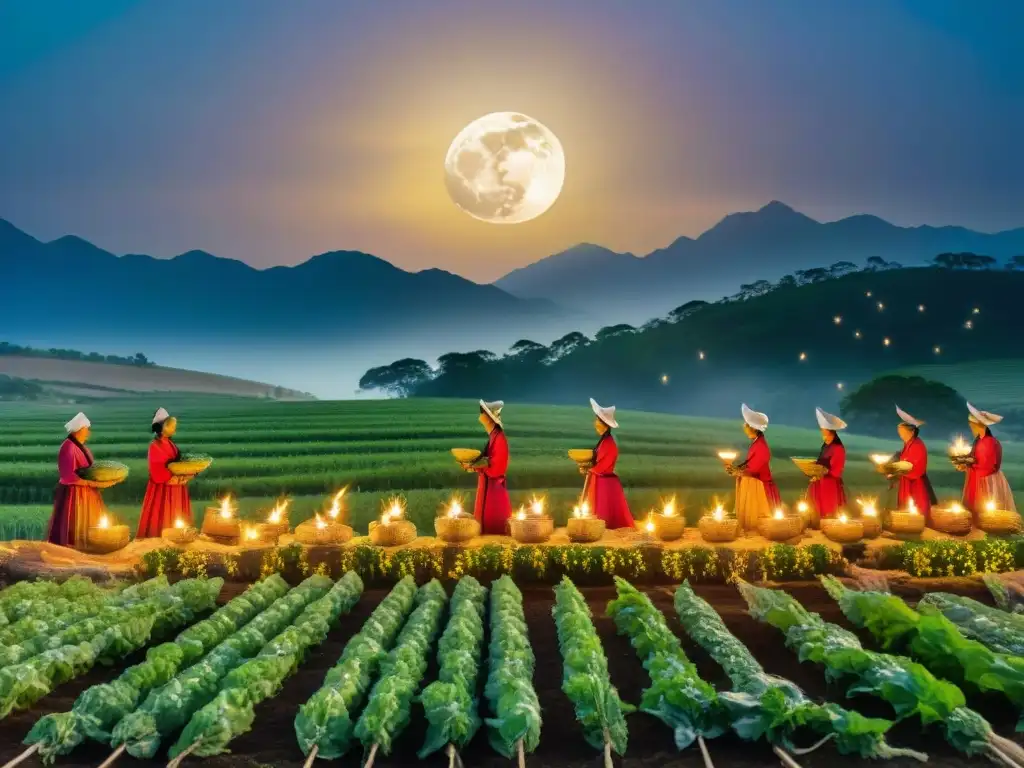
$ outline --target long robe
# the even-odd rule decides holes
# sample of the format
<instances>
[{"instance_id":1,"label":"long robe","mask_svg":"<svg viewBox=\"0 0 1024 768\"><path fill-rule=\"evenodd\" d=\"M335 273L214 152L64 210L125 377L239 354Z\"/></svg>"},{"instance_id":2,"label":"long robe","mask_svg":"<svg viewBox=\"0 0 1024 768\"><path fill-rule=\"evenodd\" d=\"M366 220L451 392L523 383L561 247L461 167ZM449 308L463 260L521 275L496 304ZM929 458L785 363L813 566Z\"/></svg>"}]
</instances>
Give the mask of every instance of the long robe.
<instances>
[{"instance_id":1,"label":"long robe","mask_svg":"<svg viewBox=\"0 0 1024 768\"><path fill-rule=\"evenodd\" d=\"M782 504L780 493L773 479L770 468L771 452L763 433L752 441L745 459L737 468L742 469L745 473L736 480L736 515L742 528L746 531L756 530L760 519L771 515L774 509Z\"/></svg>"},{"instance_id":2,"label":"long robe","mask_svg":"<svg viewBox=\"0 0 1024 768\"><path fill-rule=\"evenodd\" d=\"M987 501L994 501L998 510L1017 511L1011 489L1001 469L1002 457L1001 443L988 432L975 440L971 453L975 461L967 469L963 493L963 506L972 512L976 526L979 515Z\"/></svg>"},{"instance_id":3,"label":"long robe","mask_svg":"<svg viewBox=\"0 0 1024 768\"><path fill-rule=\"evenodd\" d=\"M931 506L938 502L927 474L928 457L926 445L919 437L914 437L904 445L899 456L900 461L910 462L912 466L911 470L899 477L898 488L898 506L900 510L905 510L909 501L912 499L919 513L925 516L927 523L931 521Z\"/></svg>"},{"instance_id":4,"label":"long robe","mask_svg":"<svg viewBox=\"0 0 1024 768\"><path fill-rule=\"evenodd\" d=\"M816 510L819 518L824 519L835 517L839 509L846 505L847 501L844 483L842 477L845 468L846 454L845 447L837 437L833 442L823 444L816 463L827 468L827 473L819 479L811 481L808 490L808 499Z\"/></svg>"},{"instance_id":5,"label":"long robe","mask_svg":"<svg viewBox=\"0 0 1024 768\"><path fill-rule=\"evenodd\" d=\"M594 516L605 521L607 529L630 528L636 527L630 512L621 482L614 471L618 456L617 445L610 432L606 432L599 440L595 448L593 466L589 469L587 477L587 502Z\"/></svg>"},{"instance_id":6,"label":"long robe","mask_svg":"<svg viewBox=\"0 0 1024 768\"><path fill-rule=\"evenodd\" d=\"M477 468L478 480L474 511L474 517L480 522L483 535L505 535L508 531L508 521L511 515L511 506L506 485L506 475L509 459L509 452L507 440L502 429L496 425L490 433L486 447L482 455L488 459L487 465Z\"/></svg>"},{"instance_id":7,"label":"long robe","mask_svg":"<svg viewBox=\"0 0 1024 768\"><path fill-rule=\"evenodd\" d=\"M148 454L149 480L144 498L136 539L160 537L164 528L172 527L177 519L183 520L186 525L192 525L192 515L187 485L168 484L173 477L167 465L180 457L180 451L170 438L160 437L151 441Z\"/></svg>"},{"instance_id":8,"label":"long robe","mask_svg":"<svg viewBox=\"0 0 1024 768\"><path fill-rule=\"evenodd\" d=\"M79 470L87 468L93 464L93 456L91 451L72 437L68 437L61 445L58 455L58 465L59 481L55 489L53 510L47 528L46 541L59 545L78 548L86 545L88 529L106 511L101 495L97 489L87 485L78 474Z\"/></svg>"}]
</instances>

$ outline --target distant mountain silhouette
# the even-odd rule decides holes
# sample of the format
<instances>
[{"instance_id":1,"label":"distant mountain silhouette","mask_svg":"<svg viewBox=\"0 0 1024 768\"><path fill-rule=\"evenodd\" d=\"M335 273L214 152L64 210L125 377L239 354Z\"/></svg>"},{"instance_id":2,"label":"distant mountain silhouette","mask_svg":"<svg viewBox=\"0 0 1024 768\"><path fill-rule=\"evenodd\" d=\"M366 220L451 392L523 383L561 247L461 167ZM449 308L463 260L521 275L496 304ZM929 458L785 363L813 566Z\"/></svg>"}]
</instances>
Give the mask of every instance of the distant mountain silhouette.
<instances>
[{"instance_id":1,"label":"distant mountain silhouette","mask_svg":"<svg viewBox=\"0 0 1024 768\"><path fill-rule=\"evenodd\" d=\"M584 243L514 271L495 282L495 286L522 298L545 298L574 309L602 315L601 321L642 322L693 299L711 300L735 292L739 285L758 279L776 279L793 271L848 261L860 264L874 255L907 266L922 265L941 252L975 251L1001 260L1024 253L1024 227L990 235L958 227L898 227L872 215L858 215L827 223L819 222L775 200L755 212L732 213L697 238L680 237L670 245L642 257L618 253Z\"/></svg>"}]
</instances>

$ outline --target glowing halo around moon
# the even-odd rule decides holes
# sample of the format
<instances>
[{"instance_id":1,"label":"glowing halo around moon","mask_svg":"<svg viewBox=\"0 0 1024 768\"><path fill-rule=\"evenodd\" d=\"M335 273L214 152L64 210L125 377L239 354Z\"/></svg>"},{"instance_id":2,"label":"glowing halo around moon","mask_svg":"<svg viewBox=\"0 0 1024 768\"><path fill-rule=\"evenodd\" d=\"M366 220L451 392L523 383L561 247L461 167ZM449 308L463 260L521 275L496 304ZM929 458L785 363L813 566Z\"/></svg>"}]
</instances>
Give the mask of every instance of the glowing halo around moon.
<instances>
[{"instance_id":1,"label":"glowing halo around moon","mask_svg":"<svg viewBox=\"0 0 1024 768\"><path fill-rule=\"evenodd\" d=\"M447 189L454 203L465 212L478 220L498 224L517 224L536 218L548 210L559 197L565 178L565 158L562 146L554 133L537 120L517 112L496 112L484 116L467 125L452 141L445 159L445 179Z\"/></svg>"}]
</instances>

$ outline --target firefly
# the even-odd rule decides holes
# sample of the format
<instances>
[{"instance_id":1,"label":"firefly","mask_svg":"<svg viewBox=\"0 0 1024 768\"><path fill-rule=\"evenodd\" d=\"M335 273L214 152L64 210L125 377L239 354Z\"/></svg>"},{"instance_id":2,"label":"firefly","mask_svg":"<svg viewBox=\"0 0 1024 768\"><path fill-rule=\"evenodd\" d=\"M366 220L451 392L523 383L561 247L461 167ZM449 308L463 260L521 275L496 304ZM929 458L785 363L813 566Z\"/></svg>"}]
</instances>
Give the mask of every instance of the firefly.
<instances>
[{"instance_id":1,"label":"firefly","mask_svg":"<svg viewBox=\"0 0 1024 768\"><path fill-rule=\"evenodd\" d=\"M872 297L872 293L871 291L867 291L865 294L866 297L870 298Z\"/></svg>"},{"instance_id":2,"label":"firefly","mask_svg":"<svg viewBox=\"0 0 1024 768\"><path fill-rule=\"evenodd\" d=\"M883 345L887 347L891 345L891 340L887 337L886 336L883 340Z\"/></svg>"},{"instance_id":3,"label":"firefly","mask_svg":"<svg viewBox=\"0 0 1024 768\"><path fill-rule=\"evenodd\" d=\"M704 351L698 351L698 358L699 360L703 360L705 359L705 355Z\"/></svg>"},{"instance_id":4,"label":"firefly","mask_svg":"<svg viewBox=\"0 0 1024 768\"><path fill-rule=\"evenodd\" d=\"M976 307L972 309L972 314L976 314L974 315L980 314L980 308Z\"/></svg>"},{"instance_id":5,"label":"firefly","mask_svg":"<svg viewBox=\"0 0 1024 768\"><path fill-rule=\"evenodd\" d=\"M880 301L877 304L878 311L884 311L884 303Z\"/></svg>"},{"instance_id":6,"label":"firefly","mask_svg":"<svg viewBox=\"0 0 1024 768\"><path fill-rule=\"evenodd\" d=\"M668 384L669 380L669 376L667 374L663 374L661 377L661 382L663 385Z\"/></svg>"},{"instance_id":7,"label":"firefly","mask_svg":"<svg viewBox=\"0 0 1024 768\"><path fill-rule=\"evenodd\" d=\"M839 382L836 384L836 388L839 390L843 390L844 388L844 384L843 382Z\"/></svg>"},{"instance_id":8,"label":"firefly","mask_svg":"<svg viewBox=\"0 0 1024 768\"><path fill-rule=\"evenodd\" d=\"M971 320L967 320L964 324L965 329L972 329L973 327L973 323Z\"/></svg>"},{"instance_id":9,"label":"firefly","mask_svg":"<svg viewBox=\"0 0 1024 768\"><path fill-rule=\"evenodd\" d=\"M934 354L939 355L937 354L941 354L941 347L936 345L933 349Z\"/></svg>"},{"instance_id":10,"label":"firefly","mask_svg":"<svg viewBox=\"0 0 1024 768\"><path fill-rule=\"evenodd\" d=\"M861 332L859 330L855 330L854 334L853 334L856 339L860 339L862 336Z\"/></svg>"},{"instance_id":11,"label":"firefly","mask_svg":"<svg viewBox=\"0 0 1024 768\"><path fill-rule=\"evenodd\" d=\"M842 318L840 315L836 315L833 319L834 324L838 325L842 323Z\"/></svg>"},{"instance_id":12,"label":"firefly","mask_svg":"<svg viewBox=\"0 0 1024 768\"><path fill-rule=\"evenodd\" d=\"M917 308L919 312L924 313L926 308L924 304L919 304Z\"/></svg>"},{"instance_id":13,"label":"firefly","mask_svg":"<svg viewBox=\"0 0 1024 768\"><path fill-rule=\"evenodd\" d=\"M799 361L803 361L807 359L807 355L804 351L799 354Z\"/></svg>"}]
</instances>

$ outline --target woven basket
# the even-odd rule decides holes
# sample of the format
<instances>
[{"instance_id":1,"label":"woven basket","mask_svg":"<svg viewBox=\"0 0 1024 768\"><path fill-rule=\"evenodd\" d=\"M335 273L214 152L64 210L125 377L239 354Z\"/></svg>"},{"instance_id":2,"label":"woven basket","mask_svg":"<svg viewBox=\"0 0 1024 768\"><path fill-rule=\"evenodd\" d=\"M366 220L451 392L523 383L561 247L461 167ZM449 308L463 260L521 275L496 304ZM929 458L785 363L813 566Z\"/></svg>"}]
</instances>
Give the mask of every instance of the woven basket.
<instances>
[{"instance_id":1,"label":"woven basket","mask_svg":"<svg viewBox=\"0 0 1024 768\"><path fill-rule=\"evenodd\" d=\"M377 521L371 521L369 528L369 535L373 544L380 546L398 546L410 543L417 537L416 527L411 521L400 519L383 524Z\"/></svg>"},{"instance_id":2,"label":"woven basket","mask_svg":"<svg viewBox=\"0 0 1024 768\"><path fill-rule=\"evenodd\" d=\"M979 527L987 533L996 534L1012 534L1019 533L1022 527L1021 517L1018 513L1004 510L996 510L992 511L982 511L979 516Z\"/></svg>"},{"instance_id":3,"label":"woven basket","mask_svg":"<svg viewBox=\"0 0 1024 768\"><path fill-rule=\"evenodd\" d=\"M171 462L166 466L173 476L195 476L206 470L213 462L212 457L204 454L183 454L178 461Z\"/></svg>"},{"instance_id":4,"label":"woven basket","mask_svg":"<svg viewBox=\"0 0 1024 768\"><path fill-rule=\"evenodd\" d=\"M717 520L712 516L708 515L700 518L698 522L698 526L702 539L707 542L730 542L735 540L739 533L739 520L734 517L725 517L721 520Z\"/></svg>"},{"instance_id":5,"label":"woven basket","mask_svg":"<svg viewBox=\"0 0 1024 768\"><path fill-rule=\"evenodd\" d=\"M435 531L438 538L447 543L462 543L479 536L481 532L481 525L474 517L463 515L454 517L443 515L435 518Z\"/></svg>"},{"instance_id":6,"label":"woven basket","mask_svg":"<svg viewBox=\"0 0 1024 768\"><path fill-rule=\"evenodd\" d=\"M113 525L103 528L96 526L88 527L84 551L96 554L105 554L123 549L129 543L130 537L128 526L122 524Z\"/></svg>"},{"instance_id":7,"label":"woven basket","mask_svg":"<svg viewBox=\"0 0 1024 768\"><path fill-rule=\"evenodd\" d=\"M518 543L542 543L548 540L552 534L554 529L553 519L545 515L528 515L523 521L514 517L509 520L511 535Z\"/></svg>"},{"instance_id":8,"label":"woven basket","mask_svg":"<svg viewBox=\"0 0 1024 768\"><path fill-rule=\"evenodd\" d=\"M788 515L778 520L773 516L760 519L758 523L758 531L763 537L772 541L786 541L800 535L804 529L804 520L798 515Z\"/></svg>"},{"instance_id":9,"label":"woven basket","mask_svg":"<svg viewBox=\"0 0 1024 768\"><path fill-rule=\"evenodd\" d=\"M864 538L871 539L876 538L882 534L882 526L880 517L877 514L873 516L863 515L860 519L862 525Z\"/></svg>"},{"instance_id":10,"label":"woven basket","mask_svg":"<svg viewBox=\"0 0 1024 768\"><path fill-rule=\"evenodd\" d=\"M580 518L572 517L568 519L566 528L568 537L573 543L592 543L600 540L604 535L606 528L606 524L604 520L594 517L586 517Z\"/></svg>"},{"instance_id":11,"label":"woven basket","mask_svg":"<svg viewBox=\"0 0 1024 768\"><path fill-rule=\"evenodd\" d=\"M198 530L192 526L186 526L181 528L173 527L164 528L160 536L168 543L181 546L194 542L198 536Z\"/></svg>"},{"instance_id":12,"label":"woven basket","mask_svg":"<svg viewBox=\"0 0 1024 768\"><path fill-rule=\"evenodd\" d=\"M849 543L860 541L864 536L864 527L862 521L858 519L848 519L844 522L836 518L826 518L821 520L821 531L829 540L839 543Z\"/></svg>"},{"instance_id":13,"label":"woven basket","mask_svg":"<svg viewBox=\"0 0 1024 768\"><path fill-rule=\"evenodd\" d=\"M894 533L905 534L919 534L925 529L925 520L924 516L918 513L914 513L898 511L893 511L889 513L889 519L888 530Z\"/></svg>"},{"instance_id":14,"label":"woven basket","mask_svg":"<svg viewBox=\"0 0 1024 768\"><path fill-rule=\"evenodd\" d=\"M239 521L235 516L226 519L221 516L219 507L208 507L202 523L202 533L214 539L236 543L241 533Z\"/></svg>"},{"instance_id":15,"label":"woven basket","mask_svg":"<svg viewBox=\"0 0 1024 768\"><path fill-rule=\"evenodd\" d=\"M655 524L655 531L659 539L663 541L674 541L682 537L684 533L686 523L685 518L680 515L673 515L669 516L657 514L652 516Z\"/></svg>"},{"instance_id":16,"label":"woven basket","mask_svg":"<svg viewBox=\"0 0 1024 768\"><path fill-rule=\"evenodd\" d=\"M931 511L931 527L944 533L956 535L967 535L972 529L973 521L970 513L963 509L955 512L947 508L933 507Z\"/></svg>"},{"instance_id":17,"label":"woven basket","mask_svg":"<svg viewBox=\"0 0 1024 768\"><path fill-rule=\"evenodd\" d=\"M327 522L324 528L318 528L314 522L306 521L295 527L295 538L298 543L309 545L330 545L343 544L349 541L353 535L352 527L339 523Z\"/></svg>"},{"instance_id":18,"label":"woven basket","mask_svg":"<svg viewBox=\"0 0 1024 768\"><path fill-rule=\"evenodd\" d=\"M267 522L261 524L266 540L276 542L280 537L289 533L290 529L289 523L284 520L279 523L273 523Z\"/></svg>"},{"instance_id":19,"label":"woven basket","mask_svg":"<svg viewBox=\"0 0 1024 768\"><path fill-rule=\"evenodd\" d=\"M568 452L568 457L572 460L579 464L587 464L592 462L594 457L594 451L591 449L570 449Z\"/></svg>"},{"instance_id":20,"label":"woven basket","mask_svg":"<svg viewBox=\"0 0 1024 768\"><path fill-rule=\"evenodd\" d=\"M454 448L450 451L458 463L465 464L471 464L481 458L482 452L478 450L461 448Z\"/></svg>"},{"instance_id":21,"label":"woven basket","mask_svg":"<svg viewBox=\"0 0 1024 768\"><path fill-rule=\"evenodd\" d=\"M827 467L817 463L817 459L811 458L805 458L793 457L791 460L801 471L806 476L812 478L821 478L828 472Z\"/></svg>"},{"instance_id":22,"label":"woven basket","mask_svg":"<svg viewBox=\"0 0 1024 768\"><path fill-rule=\"evenodd\" d=\"M128 467L121 463L113 461L96 461L91 466L80 469L76 472L82 479L108 486L122 482L128 477L129 471Z\"/></svg>"}]
</instances>

